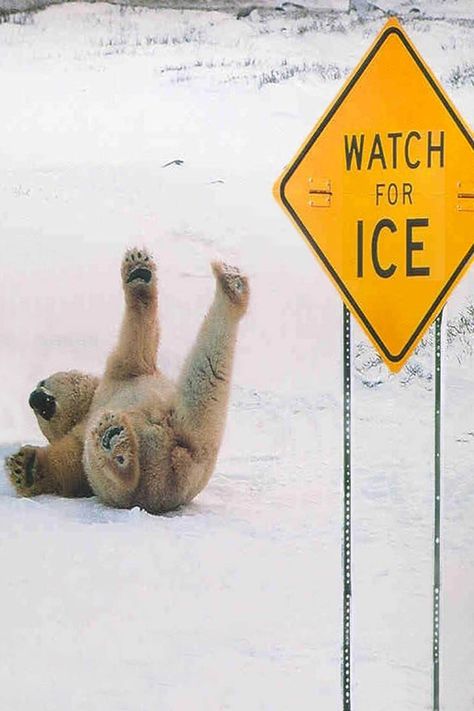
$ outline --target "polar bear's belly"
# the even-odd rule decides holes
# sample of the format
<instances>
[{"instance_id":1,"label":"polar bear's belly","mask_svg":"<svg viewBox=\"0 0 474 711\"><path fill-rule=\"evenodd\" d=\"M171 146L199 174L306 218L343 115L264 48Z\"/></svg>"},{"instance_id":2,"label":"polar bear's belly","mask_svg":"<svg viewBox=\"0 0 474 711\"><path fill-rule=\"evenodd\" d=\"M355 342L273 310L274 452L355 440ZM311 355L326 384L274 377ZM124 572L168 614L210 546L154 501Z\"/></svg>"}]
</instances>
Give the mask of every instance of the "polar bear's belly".
<instances>
[{"instance_id":1,"label":"polar bear's belly","mask_svg":"<svg viewBox=\"0 0 474 711\"><path fill-rule=\"evenodd\" d=\"M94 398L91 410L95 412L100 409L105 408L112 410L132 410L145 403L155 399L164 402L170 398L174 389L172 383L168 379L163 376L139 376L125 381L111 382L99 386Z\"/></svg>"}]
</instances>

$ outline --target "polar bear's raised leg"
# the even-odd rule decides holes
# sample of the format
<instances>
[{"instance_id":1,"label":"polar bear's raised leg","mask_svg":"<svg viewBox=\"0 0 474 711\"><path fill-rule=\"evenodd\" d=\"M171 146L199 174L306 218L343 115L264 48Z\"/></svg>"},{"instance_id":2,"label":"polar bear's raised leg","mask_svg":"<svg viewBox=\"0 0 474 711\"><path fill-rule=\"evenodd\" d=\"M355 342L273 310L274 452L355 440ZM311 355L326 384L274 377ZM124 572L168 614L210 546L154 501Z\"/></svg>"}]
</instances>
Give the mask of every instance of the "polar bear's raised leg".
<instances>
[{"instance_id":1,"label":"polar bear's raised leg","mask_svg":"<svg viewBox=\"0 0 474 711\"><path fill-rule=\"evenodd\" d=\"M135 248L127 251L122 262L121 272L125 301L125 310L117 346L107 360L105 376L115 380L120 380L142 375L156 374L156 356L159 338L159 330L157 316L158 301L155 263L147 250Z\"/></svg>"},{"instance_id":2,"label":"polar bear's raised leg","mask_svg":"<svg viewBox=\"0 0 474 711\"><path fill-rule=\"evenodd\" d=\"M184 365L178 384L176 400L172 421L176 433L189 443L193 449L203 449L212 452L218 449L223 433L229 394L234 352L239 320L246 311L249 296L248 281L238 270L225 264L216 262L212 266L216 281L216 290L214 299L209 311L205 318L193 347Z\"/></svg>"}]
</instances>

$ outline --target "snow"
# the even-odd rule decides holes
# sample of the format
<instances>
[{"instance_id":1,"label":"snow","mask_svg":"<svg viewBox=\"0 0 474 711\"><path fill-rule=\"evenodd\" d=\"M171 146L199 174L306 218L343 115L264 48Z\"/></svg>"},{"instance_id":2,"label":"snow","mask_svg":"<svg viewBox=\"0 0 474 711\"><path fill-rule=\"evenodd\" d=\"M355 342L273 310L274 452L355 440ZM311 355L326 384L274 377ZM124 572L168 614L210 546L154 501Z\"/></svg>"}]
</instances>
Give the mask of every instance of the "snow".
<instances>
[{"instance_id":1,"label":"snow","mask_svg":"<svg viewBox=\"0 0 474 711\"><path fill-rule=\"evenodd\" d=\"M96 500L17 499L4 478L0 480L0 560L2 583L0 705L10 709L213 711L340 708L342 460L341 306L338 296L270 194L273 183L382 24L379 14L362 22L352 15L252 14L243 20L226 13L123 8L79 3L56 7L0 25L0 78L2 105L0 212L2 227L2 279L0 283L2 388L0 434L2 458L24 442L43 442L26 401L33 384L55 370L73 368L99 372L116 335L122 307L118 266L125 246L146 243L159 260L162 328L160 363L165 371L176 376L213 292L209 261L219 255L244 267L251 277L252 305L240 331L228 427L215 474L207 489L186 509L164 517L106 508ZM419 375L389 376L384 366L354 370L354 666L354 710L417 711L431 707L433 433L432 348L428 343L414 358ZM444 360L442 660L442 708L473 709L473 492L472 355L449 349ZM473 121L473 22L413 19L406 22L407 30L467 121ZM473 274L465 279L448 306L445 320L456 319L474 293ZM454 6L463 18L472 15L467 0ZM354 326L355 349L366 340Z\"/></svg>"}]
</instances>

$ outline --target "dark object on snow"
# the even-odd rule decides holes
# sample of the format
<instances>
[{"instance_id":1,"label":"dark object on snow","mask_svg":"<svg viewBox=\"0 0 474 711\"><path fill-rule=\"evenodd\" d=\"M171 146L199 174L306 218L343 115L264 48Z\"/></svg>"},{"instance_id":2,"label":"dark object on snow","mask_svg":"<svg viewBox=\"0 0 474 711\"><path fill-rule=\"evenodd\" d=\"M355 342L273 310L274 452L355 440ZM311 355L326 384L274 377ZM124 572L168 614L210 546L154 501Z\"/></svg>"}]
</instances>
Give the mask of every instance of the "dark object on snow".
<instances>
[{"instance_id":1,"label":"dark object on snow","mask_svg":"<svg viewBox=\"0 0 474 711\"><path fill-rule=\"evenodd\" d=\"M250 5L250 6L240 9L237 14L237 19L241 19L249 16L254 9L256 9L256 5Z\"/></svg>"},{"instance_id":2,"label":"dark object on snow","mask_svg":"<svg viewBox=\"0 0 474 711\"><path fill-rule=\"evenodd\" d=\"M304 6L301 5L297 3L291 2L283 2L281 7L284 11L290 10L305 10Z\"/></svg>"},{"instance_id":3,"label":"dark object on snow","mask_svg":"<svg viewBox=\"0 0 474 711\"><path fill-rule=\"evenodd\" d=\"M162 167L167 167L172 165L176 165L180 166L184 164L184 161L181 159L176 159L171 161L170 161L162 165Z\"/></svg>"}]
</instances>

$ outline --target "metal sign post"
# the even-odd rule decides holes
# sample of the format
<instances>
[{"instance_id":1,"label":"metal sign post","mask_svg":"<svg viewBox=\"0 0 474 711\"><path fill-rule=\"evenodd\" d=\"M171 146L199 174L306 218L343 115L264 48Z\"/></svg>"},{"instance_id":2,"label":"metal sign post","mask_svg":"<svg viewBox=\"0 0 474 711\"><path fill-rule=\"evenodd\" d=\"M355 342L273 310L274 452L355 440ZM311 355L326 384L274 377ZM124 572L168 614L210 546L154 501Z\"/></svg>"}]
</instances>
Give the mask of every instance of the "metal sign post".
<instances>
[{"instance_id":1,"label":"metal sign post","mask_svg":"<svg viewBox=\"0 0 474 711\"><path fill-rule=\"evenodd\" d=\"M351 417L352 407L351 398L352 394L351 383L351 318L350 313L344 303L343 308L343 517L342 540L343 608L343 633L341 670L343 705L343 711L351 711L351 688L352 668L351 645L352 583L352 534L351 517L352 513L351 494ZM442 312L435 321L435 372L434 451L434 529L433 622L433 711L440 711L440 676L439 672L440 654L440 625L441 557L440 553L441 539L441 407L442 395L441 366L442 362L441 341Z\"/></svg>"},{"instance_id":2,"label":"metal sign post","mask_svg":"<svg viewBox=\"0 0 474 711\"><path fill-rule=\"evenodd\" d=\"M343 422L344 426L343 439L344 452L343 459L344 464L343 485L343 539L342 543L343 577L343 638L342 671L343 711L350 711L351 707L351 608L352 588L351 573L352 569L351 552L351 319L349 310L343 304Z\"/></svg>"},{"instance_id":3,"label":"metal sign post","mask_svg":"<svg viewBox=\"0 0 474 711\"><path fill-rule=\"evenodd\" d=\"M433 608L433 711L439 711L439 679L440 633L440 607L441 567L440 545L441 539L441 332L442 312L437 318L435 324L435 427L434 450L434 573Z\"/></svg>"}]
</instances>

